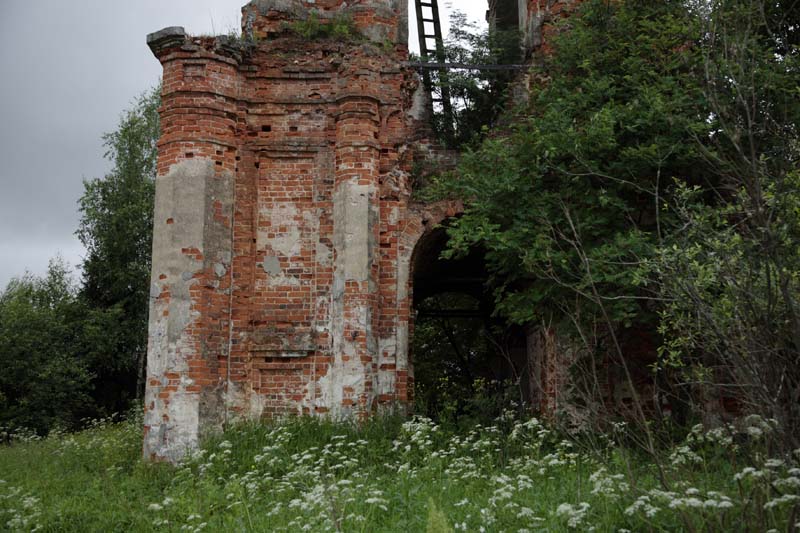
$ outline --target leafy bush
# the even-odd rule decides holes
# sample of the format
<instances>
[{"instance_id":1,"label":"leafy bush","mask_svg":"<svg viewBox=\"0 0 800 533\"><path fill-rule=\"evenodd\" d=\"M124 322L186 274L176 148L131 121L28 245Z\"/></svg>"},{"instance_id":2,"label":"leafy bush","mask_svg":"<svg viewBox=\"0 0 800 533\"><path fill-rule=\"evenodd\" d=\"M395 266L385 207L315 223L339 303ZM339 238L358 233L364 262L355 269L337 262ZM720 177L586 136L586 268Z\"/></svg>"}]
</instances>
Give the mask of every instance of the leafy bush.
<instances>
[{"instance_id":1,"label":"leafy bush","mask_svg":"<svg viewBox=\"0 0 800 533\"><path fill-rule=\"evenodd\" d=\"M289 30L309 40L325 39L354 40L360 37L359 33L350 17L346 15L338 14L328 21L321 21L317 12L312 10L307 18L293 22L288 27Z\"/></svg>"},{"instance_id":2,"label":"leafy bush","mask_svg":"<svg viewBox=\"0 0 800 533\"><path fill-rule=\"evenodd\" d=\"M160 105L160 87L155 87L139 97L131 108L123 113L116 131L104 136L107 155L114 167L105 177L84 181L84 193L79 202L81 218L77 235L86 249L80 298L92 312L83 325L93 340L84 345L93 375L93 397L105 414L127 409L129 402L143 392L144 367L147 341L147 323L157 151L156 144L160 134L158 109Z\"/></svg>"},{"instance_id":3,"label":"leafy bush","mask_svg":"<svg viewBox=\"0 0 800 533\"><path fill-rule=\"evenodd\" d=\"M780 421L787 450L797 447L800 433L800 326L798 308L800 302L797 162L800 157L797 30L800 11L794 4L743 0L690 3L679 1L610 2L589 0L551 37L552 53L542 53L531 73L533 85L526 111L463 156L457 179L442 179L431 187L441 195L466 199L466 213L449 227L451 256L482 248L493 279L498 312L515 324L552 324L572 344L589 371L616 366L635 396L634 376L646 376L659 387L658 396L673 405L674 422L685 424L695 417L713 418L729 412L767 413ZM662 349L635 360L626 342L645 331ZM645 410L656 411L634 396L634 412L648 435ZM584 380L591 385L601 379L595 374ZM583 393L596 396L600 386Z\"/></svg>"}]
</instances>

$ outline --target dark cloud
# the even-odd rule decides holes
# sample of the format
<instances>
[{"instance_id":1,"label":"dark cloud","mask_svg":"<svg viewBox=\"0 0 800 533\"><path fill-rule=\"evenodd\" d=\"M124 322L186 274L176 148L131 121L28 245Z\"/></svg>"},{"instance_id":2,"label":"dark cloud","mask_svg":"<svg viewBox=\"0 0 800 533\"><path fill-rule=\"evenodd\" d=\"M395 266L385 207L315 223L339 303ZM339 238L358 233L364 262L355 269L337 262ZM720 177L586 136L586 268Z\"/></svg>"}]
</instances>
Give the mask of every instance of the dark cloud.
<instances>
[{"instance_id":1,"label":"dark cloud","mask_svg":"<svg viewBox=\"0 0 800 533\"><path fill-rule=\"evenodd\" d=\"M128 1L88 0L68 2L61 0L1 0L0 5L0 140L0 289L12 276L20 275L27 269L39 274L45 270L49 259L58 252L74 266L80 262L83 250L74 235L78 222L77 201L82 192L82 179L102 176L111 166L103 157L102 133L114 130L120 113L140 94L158 82L161 67L145 45L146 34L171 25L183 25L192 33L225 33L238 26L240 9L246 0L142 0Z\"/></svg>"}]
</instances>

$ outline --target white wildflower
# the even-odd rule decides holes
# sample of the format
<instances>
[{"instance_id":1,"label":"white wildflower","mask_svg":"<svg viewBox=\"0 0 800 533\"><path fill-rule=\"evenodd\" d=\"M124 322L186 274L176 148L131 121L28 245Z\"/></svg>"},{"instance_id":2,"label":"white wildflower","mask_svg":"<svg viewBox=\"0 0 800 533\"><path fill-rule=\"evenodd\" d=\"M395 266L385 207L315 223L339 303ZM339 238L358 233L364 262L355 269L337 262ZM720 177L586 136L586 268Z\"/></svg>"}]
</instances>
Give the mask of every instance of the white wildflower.
<instances>
[{"instance_id":1,"label":"white wildflower","mask_svg":"<svg viewBox=\"0 0 800 533\"><path fill-rule=\"evenodd\" d=\"M702 463L702 458L688 447L684 445L675 449L670 456L670 461L673 466L677 466L689 464L698 464Z\"/></svg>"},{"instance_id":2,"label":"white wildflower","mask_svg":"<svg viewBox=\"0 0 800 533\"><path fill-rule=\"evenodd\" d=\"M792 494L787 494L771 500L764 504L764 509L769 510L775 507L779 507L787 504L791 504L796 502L800 500L800 496Z\"/></svg>"},{"instance_id":3,"label":"white wildflower","mask_svg":"<svg viewBox=\"0 0 800 533\"><path fill-rule=\"evenodd\" d=\"M773 482L774 486L779 489L783 491L800 490L800 477L790 476L790 477L779 479Z\"/></svg>"},{"instance_id":4,"label":"white wildflower","mask_svg":"<svg viewBox=\"0 0 800 533\"><path fill-rule=\"evenodd\" d=\"M631 516L640 512L644 513L646 517L653 518L658 513L659 509L651 503L650 497L646 495L642 495L630 506L625 509L624 513L629 516Z\"/></svg>"},{"instance_id":5,"label":"white wildflower","mask_svg":"<svg viewBox=\"0 0 800 533\"><path fill-rule=\"evenodd\" d=\"M556 515L561 518L566 518L568 526L571 528L578 528L583 522L590 507L590 503L582 502L576 506L568 503L561 503L556 510Z\"/></svg>"},{"instance_id":6,"label":"white wildflower","mask_svg":"<svg viewBox=\"0 0 800 533\"><path fill-rule=\"evenodd\" d=\"M622 474L609 474L604 466L589 476L589 480L593 486L591 493L595 495L601 495L612 499L616 499L620 493L627 492L629 487Z\"/></svg>"},{"instance_id":7,"label":"white wildflower","mask_svg":"<svg viewBox=\"0 0 800 533\"><path fill-rule=\"evenodd\" d=\"M746 467L740 472L734 475L734 480L739 481L749 478L756 480L765 477L767 473L761 470L757 470L752 467Z\"/></svg>"}]
</instances>

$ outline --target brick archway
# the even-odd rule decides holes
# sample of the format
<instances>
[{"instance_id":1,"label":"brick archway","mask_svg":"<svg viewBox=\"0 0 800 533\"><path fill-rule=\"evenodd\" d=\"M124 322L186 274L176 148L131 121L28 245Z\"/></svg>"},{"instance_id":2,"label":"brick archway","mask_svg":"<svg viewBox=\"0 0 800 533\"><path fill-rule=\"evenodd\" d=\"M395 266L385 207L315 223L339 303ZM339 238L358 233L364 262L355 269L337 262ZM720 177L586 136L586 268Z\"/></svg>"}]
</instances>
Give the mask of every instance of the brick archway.
<instances>
[{"instance_id":1,"label":"brick archway","mask_svg":"<svg viewBox=\"0 0 800 533\"><path fill-rule=\"evenodd\" d=\"M187 36L182 28L168 28L148 37L149 45L164 67L156 201L149 332L144 454L151 458L177 461L205 435L219 431L229 420L293 413L364 417L385 405L409 403L408 333L411 299L410 261L415 244L426 229L461 210L457 201L424 206L412 203L410 175L419 146L426 146L424 118L414 114L419 85L417 74L405 65L409 55L402 29L405 11L396 0L325 1L323 19L344 9L364 38L353 43L324 38L308 40L292 32L289 22L324 4L299 0L254 0L243 9L245 34L257 37L256 41Z\"/></svg>"},{"instance_id":2,"label":"brick archway","mask_svg":"<svg viewBox=\"0 0 800 533\"><path fill-rule=\"evenodd\" d=\"M447 249L447 222L458 217L464 210L460 203L442 202L433 206L426 206L422 219L428 221L422 232L417 234L410 262L411 289L408 354L409 382L422 397L417 399L411 390L409 394L412 401L422 400L420 413L430 416L439 417L443 399L459 412L479 404L471 401L474 393L497 395L498 400L512 388L516 391L516 399L530 405L529 355L525 328L514 326L494 314L494 297L489 282L490 277L483 250L477 247L455 258L444 258L440 255ZM426 370L421 374L415 374L417 365ZM439 389L446 382L445 389Z\"/></svg>"},{"instance_id":3,"label":"brick archway","mask_svg":"<svg viewBox=\"0 0 800 533\"><path fill-rule=\"evenodd\" d=\"M459 201L442 201L432 204L414 204L408 210L403 229L400 235L399 252L397 259L398 278L397 299L399 311L397 315L398 319L395 328L395 342L397 357L397 381L393 388L396 392L394 400L403 403L413 402L413 366L410 359L410 342L413 331L413 272L412 267L417 247L423 237L433 231L445 220L460 215L463 211L463 203Z\"/></svg>"}]
</instances>

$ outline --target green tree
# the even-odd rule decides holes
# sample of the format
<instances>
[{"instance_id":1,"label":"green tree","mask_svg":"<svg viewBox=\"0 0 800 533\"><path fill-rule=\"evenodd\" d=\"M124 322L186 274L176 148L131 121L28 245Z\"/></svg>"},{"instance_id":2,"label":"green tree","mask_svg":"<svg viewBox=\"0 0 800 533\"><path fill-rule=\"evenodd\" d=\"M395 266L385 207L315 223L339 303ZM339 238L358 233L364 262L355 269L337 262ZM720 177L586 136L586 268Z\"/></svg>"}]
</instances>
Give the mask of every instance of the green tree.
<instances>
[{"instance_id":1,"label":"green tree","mask_svg":"<svg viewBox=\"0 0 800 533\"><path fill-rule=\"evenodd\" d=\"M720 185L714 188L684 188L673 203L676 225L668 230L670 240L653 263L662 297L668 303L662 308L661 329L666 339L662 351L664 372L678 372L681 383L703 383L711 396L732 399L741 410L767 415L779 421L789 447L800 446L800 221L800 132L800 52L797 46L797 24L800 8L796 3L749 0L723 0L712 2L704 20L704 90L707 97L711 135L701 141L702 154ZM706 199L710 191L718 200L711 205Z\"/></svg>"},{"instance_id":2,"label":"green tree","mask_svg":"<svg viewBox=\"0 0 800 533\"><path fill-rule=\"evenodd\" d=\"M141 388L147 338L148 292L151 260L152 222L157 154L156 145L160 132L158 110L160 103L160 87L144 93L129 110L122 114L117 130L104 136L106 155L115 165L106 177L83 182L85 190L80 202L81 221L77 234L88 253L83 265L83 286L80 294L82 301L93 311L87 318L86 327L95 333L106 332L101 343L86 347L91 356L96 398L101 406L112 411L123 409Z\"/></svg>"},{"instance_id":3,"label":"green tree","mask_svg":"<svg viewBox=\"0 0 800 533\"><path fill-rule=\"evenodd\" d=\"M692 44L699 38L698 22L679 1L618 3L587 1L568 29L554 39L554 54L544 58L534 74L543 80L532 92L527 113L499 135L488 139L477 149L465 152L457 179L440 182L445 193L467 198L467 210L450 231L451 254L458 254L478 245L487 250L486 260L496 277L498 308L516 323L568 320L580 305L585 318L597 317L601 301L615 325L624 326L655 319L639 301L642 289L635 266L653 254L663 222L659 199L669 194L675 179L693 184L703 178L695 140L710 129L699 109L704 97L699 81L702 63Z\"/></svg>"},{"instance_id":4,"label":"green tree","mask_svg":"<svg viewBox=\"0 0 800 533\"><path fill-rule=\"evenodd\" d=\"M553 54L543 56L531 75L537 80L524 116L464 155L457 180L440 180L438 192L467 199L467 211L450 229L451 256L478 246L487 250L486 261L493 275L498 312L515 322L557 324L562 335L573 337L591 357L616 354L615 365L627 366L626 333L641 330L661 333L659 359L652 368L668 393L707 416L705 398L728 397L741 411L767 413L780 421L790 444L797 445L800 423L800 280L798 169L800 105L796 3L753 0L612 2L587 0L551 41Z\"/></svg>"},{"instance_id":5,"label":"green tree","mask_svg":"<svg viewBox=\"0 0 800 533\"><path fill-rule=\"evenodd\" d=\"M444 80L438 71L432 71L430 75L435 87L447 83L451 100L453 114L450 118L451 124L445 123L448 119L438 108L433 117L433 127L443 141L454 148L478 140L495 125L503 112L507 101L507 89L513 78L513 71L493 70L449 69ZM445 61L451 64L484 65L505 65L519 62L521 53L520 36L517 29L510 30L498 28L483 31L475 24L469 21L464 13L455 10L450 17L450 32L445 43Z\"/></svg>"},{"instance_id":6,"label":"green tree","mask_svg":"<svg viewBox=\"0 0 800 533\"><path fill-rule=\"evenodd\" d=\"M51 261L47 274L41 278L28 274L12 280L0 295L0 413L0 425L30 428L43 434L56 425L73 429L81 418L94 412L94 406L90 395L92 375L89 362L82 353L84 308L77 298L77 290L63 262L58 258Z\"/></svg>"}]
</instances>

